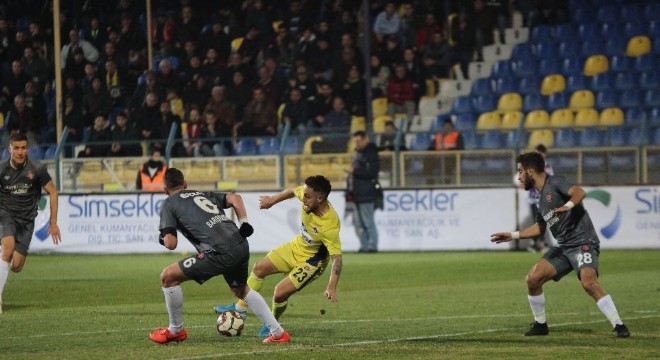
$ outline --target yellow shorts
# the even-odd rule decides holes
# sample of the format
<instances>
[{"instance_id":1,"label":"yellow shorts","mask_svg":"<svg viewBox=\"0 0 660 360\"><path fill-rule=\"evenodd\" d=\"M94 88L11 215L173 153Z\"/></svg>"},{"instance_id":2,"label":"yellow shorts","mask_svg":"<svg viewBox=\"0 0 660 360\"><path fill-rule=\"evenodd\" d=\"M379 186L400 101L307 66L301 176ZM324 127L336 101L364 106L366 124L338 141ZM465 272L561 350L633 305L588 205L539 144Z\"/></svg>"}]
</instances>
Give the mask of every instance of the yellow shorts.
<instances>
[{"instance_id":1,"label":"yellow shorts","mask_svg":"<svg viewBox=\"0 0 660 360\"><path fill-rule=\"evenodd\" d=\"M327 258L321 261L315 266L307 262L310 258L310 256L294 252L291 241L274 249L267 254L268 259L272 262L279 272L284 273L288 273L289 278L298 291L321 276L327 266L328 260Z\"/></svg>"}]
</instances>

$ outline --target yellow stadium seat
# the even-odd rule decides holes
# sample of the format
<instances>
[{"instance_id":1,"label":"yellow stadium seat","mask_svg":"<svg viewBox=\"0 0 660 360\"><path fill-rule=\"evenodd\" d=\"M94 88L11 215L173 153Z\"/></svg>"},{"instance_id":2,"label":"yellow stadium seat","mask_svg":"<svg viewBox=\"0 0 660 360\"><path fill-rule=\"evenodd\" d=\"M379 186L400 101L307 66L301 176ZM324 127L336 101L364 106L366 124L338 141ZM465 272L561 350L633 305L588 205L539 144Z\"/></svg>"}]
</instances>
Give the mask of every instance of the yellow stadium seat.
<instances>
[{"instance_id":1,"label":"yellow stadium seat","mask_svg":"<svg viewBox=\"0 0 660 360\"><path fill-rule=\"evenodd\" d=\"M383 97L379 98L377 98L372 100L372 112L374 117L376 117L382 115L387 114L388 110L388 105L387 98Z\"/></svg>"},{"instance_id":2,"label":"yellow stadium seat","mask_svg":"<svg viewBox=\"0 0 660 360\"><path fill-rule=\"evenodd\" d=\"M432 79L426 79L425 82L426 87L426 91L425 96L433 98L436 94L436 84L434 80Z\"/></svg>"},{"instance_id":3,"label":"yellow stadium seat","mask_svg":"<svg viewBox=\"0 0 660 360\"><path fill-rule=\"evenodd\" d=\"M541 94L546 96L554 93L564 91L566 87L566 82L564 76L560 74L553 74L545 77L542 82L541 87Z\"/></svg>"},{"instance_id":4,"label":"yellow stadium seat","mask_svg":"<svg viewBox=\"0 0 660 360\"><path fill-rule=\"evenodd\" d=\"M605 55L592 55L585 61L584 68L584 76L593 76L600 73L608 71L609 67L609 61Z\"/></svg>"},{"instance_id":5,"label":"yellow stadium seat","mask_svg":"<svg viewBox=\"0 0 660 360\"><path fill-rule=\"evenodd\" d=\"M575 127L591 127L599 125L599 119L598 112L592 108L587 109L582 109L578 110L575 116Z\"/></svg>"},{"instance_id":6,"label":"yellow stadium seat","mask_svg":"<svg viewBox=\"0 0 660 360\"><path fill-rule=\"evenodd\" d=\"M528 144L528 148L534 148L541 143L547 147L551 147L554 142L554 136L552 130L533 130L530 134Z\"/></svg>"},{"instance_id":7,"label":"yellow stadium seat","mask_svg":"<svg viewBox=\"0 0 660 360\"><path fill-rule=\"evenodd\" d=\"M573 112L568 109L559 109L552 112L550 119L550 126L555 128L570 127L574 127L574 121Z\"/></svg>"},{"instance_id":8,"label":"yellow stadium seat","mask_svg":"<svg viewBox=\"0 0 660 360\"><path fill-rule=\"evenodd\" d=\"M385 128L385 122L389 121L393 121L391 117L387 115L380 115L374 117L373 128L373 132L376 133L380 133L384 132Z\"/></svg>"},{"instance_id":9,"label":"yellow stadium seat","mask_svg":"<svg viewBox=\"0 0 660 360\"><path fill-rule=\"evenodd\" d=\"M279 105L277 112L278 122L281 123L282 123L282 115L285 108L286 103L283 103Z\"/></svg>"},{"instance_id":10,"label":"yellow stadium seat","mask_svg":"<svg viewBox=\"0 0 660 360\"><path fill-rule=\"evenodd\" d=\"M512 111L510 112L506 112L502 117L502 127L501 125L502 130L515 130L519 128L523 117L523 113L519 111Z\"/></svg>"},{"instance_id":11,"label":"yellow stadium seat","mask_svg":"<svg viewBox=\"0 0 660 360\"><path fill-rule=\"evenodd\" d=\"M4 127L5 120L4 115L1 111L0 114L0 129L3 129Z\"/></svg>"},{"instance_id":12,"label":"yellow stadium seat","mask_svg":"<svg viewBox=\"0 0 660 360\"><path fill-rule=\"evenodd\" d=\"M276 33L278 32L280 25L284 22L281 20L276 20L278 21L273 21L272 24L273 31Z\"/></svg>"},{"instance_id":13,"label":"yellow stadium seat","mask_svg":"<svg viewBox=\"0 0 660 360\"><path fill-rule=\"evenodd\" d=\"M320 142L324 139L320 136L311 136L306 139L303 146L303 154L306 155L312 154L312 144L315 142Z\"/></svg>"},{"instance_id":14,"label":"yellow stadium seat","mask_svg":"<svg viewBox=\"0 0 660 360\"><path fill-rule=\"evenodd\" d=\"M601 112L599 119L599 125L604 126L622 126L624 122L624 116L623 111L619 108L607 108Z\"/></svg>"},{"instance_id":15,"label":"yellow stadium seat","mask_svg":"<svg viewBox=\"0 0 660 360\"><path fill-rule=\"evenodd\" d=\"M366 131L367 129L366 123L366 119L365 117L361 117L353 116L351 120L351 125L350 130L351 134L355 132L360 130L362 131Z\"/></svg>"},{"instance_id":16,"label":"yellow stadium seat","mask_svg":"<svg viewBox=\"0 0 660 360\"><path fill-rule=\"evenodd\" d=\"M542 128L549 127L550 123L550 118L548 113L544 110L534 110L529 113L526 117L524 127L528 129L533 128Z\"/></svg>"},{"instance_id":17,"label":"yellow stadium seat","mask_svg":"<svg viewBox=\"0 0 660 360\"><path fill-rule=\"evenodd\" d=\"M233 51L237 51L241 46L243 41L243 37L239 37L234 39L233 39L231 43L231 50Z\"/></svg>"},{"instance_id":18,"label":"yellow stadium seat","mask_svg":"<svg viewBox=\"0 0 660 360\"><path fill-rule=\"evenodd\" d=\"M589 90L578 90L573 93L570 98L569 104L569 108L574 110L588 108L593 108L595 104L595 98L593 93Z\"/></svg>"},{"instance_id":19,"label":"yellow stadium seat","mask_svg":"<svg viewBox=\"0 0 660 360\"><path fill-rule=\"evenodd\" d=\"M626 55L632 57L638 57L647 54L651 52L651 41L649 37L645 36L635 36L629 40L626 50Z\"/></svg>"},{"instance_id":20,"label":"yellow stadium seat","mask_svg":"<svg viewBox=\"0 0 660 360\"><path fill-rule=\"evenodd\" d=\"M501 128L502 122L500 116L497 112L485 112L487 113L482 113L479 117L477 121L476 128L478 131L497 130Z\"/></svg>"},{"instance_id":21,"label":"yellow stadium seat","mask_svg":"<svg viewBox=\"0 0 660 360\"><path fill-rule=\"evenodd\" d=\"M522 98L520 94L516 93L507 93L502 95L499 99L498 104L498 110L503 112L510 111L518 111L522 109Z\"/></svg>"}]
</instances>

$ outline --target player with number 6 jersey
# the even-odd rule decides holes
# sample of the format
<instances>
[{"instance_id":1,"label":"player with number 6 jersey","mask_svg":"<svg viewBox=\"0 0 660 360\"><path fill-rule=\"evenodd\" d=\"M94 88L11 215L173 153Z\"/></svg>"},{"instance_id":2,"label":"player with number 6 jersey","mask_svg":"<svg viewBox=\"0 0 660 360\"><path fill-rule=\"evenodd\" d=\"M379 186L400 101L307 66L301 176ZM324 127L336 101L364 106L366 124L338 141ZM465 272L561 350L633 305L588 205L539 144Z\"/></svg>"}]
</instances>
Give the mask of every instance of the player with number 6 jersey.
<instances>
[{"instance_id":1,"label":"player with number 6 jersey","mask_svg":"<svg viewBox=\"0 0 660 360\"><path fill-rule=\"evenodd\" d=\"M337 302L336 289L342 267L341 243L339 238L340 224L339 217L327 198L331 190L330 182L322 175L307 177L304 185L294 188L289 188L273 196L261 196L260 201L260 207L265 210L280 202L295 197L302 202L301 221L300 232L290 241L269 252L266 257L255 264L248 280L248 284L251 289L258 291L262 288L265 276L277 273L289 273L286 277L277 284L274 292L271 311L278 320L287 307L289 297L309 284L320 276L324 271L330 258L332 261L332 272L324 296L332 302ZM213 309L218 313L230 310L235 310L246 315L248 306L242 300L237 303L224 306L217 306ZM260 332L260 336L267 336L267 330L264 326Z\"/></svg>"},{"instance_id":2,"label":"player with number 6 jersey","mask_svg":"<svg viewBox=\"0 0 660 360\"><path fill-rule=\"evenodd\" d=\"M290 342L290 336L281 326L270 311L263 297L256 291L251 291L247 285L249 250L247 239L254 231L248 221L247 214L241 195L235 194L204 192L187 190L187 184L182 173L177 168L168 168L164 175L165 191L168 196L161 209L160 220L160 244L173 251L178 245L177 230L181 232L198 251L197 255L185 258L165 268L161 274L161 282L169 317L169 326L157 329L150 334L150 340L161 344L184 341L188 336L183 326L183 295L180 283L190 280L202 284L214 276L223 275L233 295L246 302L266 325L269 335L268 342ZM239 228L223 211L227 208L233 208L241 224Z\"/></svg>"},{"instance_id":3,"label":"player with number 6 jersey","mask_svg":"<svg viewBox=\"0 0 660 360\"><path fill-rule=\"evenodd\" d=\"M569 184L564 177L548 175L544 170L545 164L543 156L536 152L520 154L517 159L519 185L527 191L534 188L538 191L539 201L535 224L521 231L495 233L491 235L491 242L500 243L523 238L531 238L544 234L548 228L557 240L558 246L552 247L532 268L527 276L528 298L535 320L530 330L526 331L525 336L545 335L549 333L545 311L545 299L542 287L549 280L558 281L574 269L584 289L597 303L598 307L611 323L617 336L623 338L630 336L629 330L620 318L611 296L600 285L598 279L598 258L600 251L600 241L589 215L582 203L587 194L581 187Z\"/></svg>"}]
</instances>

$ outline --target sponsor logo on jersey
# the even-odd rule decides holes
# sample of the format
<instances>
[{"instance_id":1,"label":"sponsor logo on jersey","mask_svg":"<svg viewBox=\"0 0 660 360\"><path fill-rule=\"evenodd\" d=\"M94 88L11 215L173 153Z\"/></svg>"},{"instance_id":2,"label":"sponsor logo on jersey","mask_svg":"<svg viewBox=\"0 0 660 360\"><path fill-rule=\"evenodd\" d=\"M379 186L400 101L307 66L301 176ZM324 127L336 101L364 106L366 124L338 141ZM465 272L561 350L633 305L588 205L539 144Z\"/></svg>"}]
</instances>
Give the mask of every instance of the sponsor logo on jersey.
<instances>
[{"instance_id":1,"label":"sponsor logo on jersey","mask_svg":"<svg viewBox=\"0 0 660 360\"><path fill-rule=\"evenodd\" d=\"M28 171L27 173L27 177L30 181L31 180L34 178L34 175L32 171Z\"/></svg>"},{"instance_id":2,"label":"sponsor logo on jersey","mask_svg":"<svg viewBox=\"0 0 660 360\"><path fill-rule=\"evenodd\" d=\"M546 200L547 202L551 202L552 200L552 194L547 194L546 196Z\"/></svg>"}]
</instances>

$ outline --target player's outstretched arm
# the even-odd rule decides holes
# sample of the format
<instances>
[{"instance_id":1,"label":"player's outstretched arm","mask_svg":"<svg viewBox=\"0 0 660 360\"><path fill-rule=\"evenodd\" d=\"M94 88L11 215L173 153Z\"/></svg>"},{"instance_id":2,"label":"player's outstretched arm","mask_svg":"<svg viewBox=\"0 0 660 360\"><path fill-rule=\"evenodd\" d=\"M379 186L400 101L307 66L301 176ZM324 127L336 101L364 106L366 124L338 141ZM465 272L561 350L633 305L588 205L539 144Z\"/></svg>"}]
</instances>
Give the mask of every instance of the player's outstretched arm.
<instances>
[{"instance_id":1,"label":"player's outstretched arm","mask_svg":"<svg viewBox=\"0 0 660 360\"><path fill-rule=\"evenodd\" d=\"M228 207L232 207L236 213L236 216L240 219L247 218L247 211L241 196L237 194L226 194L226 202Z\"/></svg>"},{"instance_id":2,"label":"player's outstretched arm","mask_svg":"<svg viewBox=\"0 0 660 360\"><path fill-rule=\"evenodd\" d=\"M525 229L519 231L509 232L500 232L492 234L491 235L490 241L498 244L500 243L522 238L532 238L538 236L542 234L541 228L539 224L535 222L535 224Z\"/></svg>"},{"instance_id":3,"label":"player's outstretched arm","mask_svg":"<svg viewBox=\"0 0 660 360\"><path fill-rule=\"evenodd\" d=\"M563 213L571 210L574 206L579 204L586 196L585 190L580 187L576 185L574 185L569 188L568 194L570 197L569 201L564 205L556 209L555 208L555 213Z\"/></svg>"},{"instance_id":4,"label":"player's outstretched arm","mask_svg":"<svg viewBox=\"0 0 660 360\"><path fill-rule=\"evenodd\" d=\"M295 195L295 187L291 187L286 189L275 195L271 196L260 196L259 202L260 206L260 209L268 209L274 205L282 201L293 198Z\"/></svg>"},{"instance_id":5,"label":"player's outstretched arm","mask_svg":"<svg viewBox=\"0 0 660 360\"><path fill-rule=\"evenodd\" d=\"M58 195L57 190L52 180L44 186L44 190L49 194L50 212L50 221L48 230L48 234L52 237L53 243L57 245L61 242L61 235L60 230L57 223L58 207Z\"/></svg>"},{"instance_id":6,"label":"player's outstretched arm","mask_svg":"<svg viewBox=\"0 0 660 360\"><path fill-rule=\"evenodd\" d=\"M336 293L336 289L343 266L343 262L342 255L333 255L331 256L333 264L332 266L332 270L328 284L324 294L326 298L334 302L338 301Z\"/></svg>"}]
</instances>

